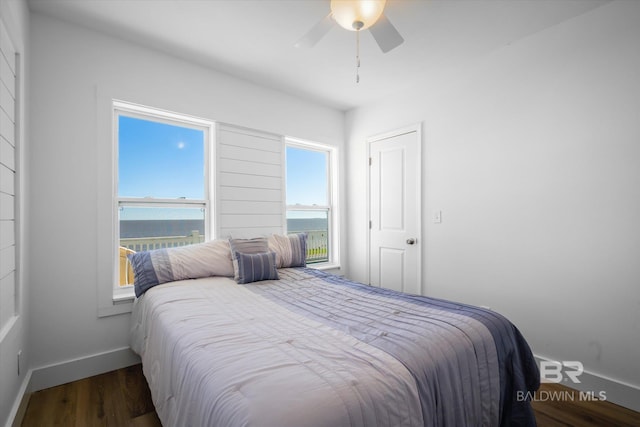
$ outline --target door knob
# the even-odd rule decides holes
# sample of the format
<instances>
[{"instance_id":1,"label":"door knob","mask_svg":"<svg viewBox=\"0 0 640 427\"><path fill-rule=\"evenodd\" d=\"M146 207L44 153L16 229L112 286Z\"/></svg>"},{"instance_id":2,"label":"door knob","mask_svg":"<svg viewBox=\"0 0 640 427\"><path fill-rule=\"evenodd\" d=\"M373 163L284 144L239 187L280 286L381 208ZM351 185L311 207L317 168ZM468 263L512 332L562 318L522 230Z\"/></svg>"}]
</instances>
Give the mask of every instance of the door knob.
<instances>
[{"instance_id":1,"label":"door knob","mask_svg":"<svg viewBox=\"0 0 640 427\"><path fill-rule=\"evenodd\" d=\"M410 238L406 240L406 243L409 245L414 245L416 243L416 239L412 238Z\"/></svg>"}]
</instances>

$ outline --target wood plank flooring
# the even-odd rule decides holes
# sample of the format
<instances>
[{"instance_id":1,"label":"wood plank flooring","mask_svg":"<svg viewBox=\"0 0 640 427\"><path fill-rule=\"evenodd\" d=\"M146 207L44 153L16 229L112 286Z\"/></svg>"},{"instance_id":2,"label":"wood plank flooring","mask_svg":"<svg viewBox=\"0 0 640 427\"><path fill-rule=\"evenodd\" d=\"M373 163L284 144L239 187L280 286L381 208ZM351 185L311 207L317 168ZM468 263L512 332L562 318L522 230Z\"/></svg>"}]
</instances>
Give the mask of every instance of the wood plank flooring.
<instances>
[{"instance_id":1,"label":"wood plank flooring","mask_svg":"<svg viewBox=\"0 0 640 427\"><path fill-rule=\"evenodd\" d=\"M72 426L83 427L102 426L125 427L162 427L152 403L147 383L142 373L141 364L130 367L37 392L31 396L22 425L27 427ZM539 427L564 427L568 426L585 427L640 427L640 414L606 401L590 401L580 400L578 392L558 384L543 384L537 395L539 398L532 403ZM556 393L556 399L551 399L542 392ZM570 393L575 393L573 400ZM558 395L564 399L557 399Z\"/></svg>"},{"instance_id":2,"label":"wood plank flooring","mask_svg":"<svg viewBox=\"0 0 640 427\"><path fill-rule=\"evenodd\" d=\"M162 427L152 403L149 389L139 364L130 367L73 382L33 393L30 398L22 425L30 427L67 426L87 427L100 426L127 427Z\"/></svg>"},{"instance_id":3,"label":"wood plank flooring","mask_svg":"<svg viewBox=\"0 0 640 427\"><path fill-rule=\"evenodd\" d=\"M633 411L610 402L598 400L587 400L581 397L580 392L559 384L548 383L542 384L536 395L536 399L532 403L536 416L538 426L545 427L577 426L584 427L640 427L640 413Z\"/></svg>"}]
</instances>

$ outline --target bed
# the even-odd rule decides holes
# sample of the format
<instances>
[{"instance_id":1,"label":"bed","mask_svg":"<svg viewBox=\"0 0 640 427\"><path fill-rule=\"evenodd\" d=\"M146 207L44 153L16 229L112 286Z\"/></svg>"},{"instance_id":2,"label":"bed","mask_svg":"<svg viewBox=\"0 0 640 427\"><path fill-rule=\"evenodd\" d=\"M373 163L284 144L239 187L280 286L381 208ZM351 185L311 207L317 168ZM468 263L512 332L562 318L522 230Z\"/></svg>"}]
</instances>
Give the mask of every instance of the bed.
<instances>
[{"instance_id":1,"label":"bed","mask_svg":"<svg viewBox=\"0 0 640 427\"><path fill-rule=\"evenodd\" d=\"M131 348L140 355L157 413L165 426L312 426L530 426L536 423L529 402L518 398L539 387L539 372L529 347L515 326L496 312L467 305L372 287L306 267L278 268L276 280L264 280L240 285L233 278L220 276L170 281L153 286L136 299L132 313Z\"/></svg>"}]
</instances>

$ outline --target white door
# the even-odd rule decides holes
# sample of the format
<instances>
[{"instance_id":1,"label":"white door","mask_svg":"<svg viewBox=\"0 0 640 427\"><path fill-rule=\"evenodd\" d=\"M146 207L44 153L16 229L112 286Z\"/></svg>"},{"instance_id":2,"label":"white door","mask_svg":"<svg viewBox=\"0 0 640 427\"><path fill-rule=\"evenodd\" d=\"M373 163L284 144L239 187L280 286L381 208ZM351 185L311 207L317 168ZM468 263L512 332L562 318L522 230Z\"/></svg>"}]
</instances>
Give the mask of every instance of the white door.
<instances>
[{"instance_id":1,"label":"white door","mask_svg":"<svg viewBox=\"0 0 640 427\"><path fill-rule=\"evenodd\" d=\"M421 166L420 133L418 129L395 132L384 136L370 139L370 233L369 264L371 285L417 294L421 294L420 252L421 240L420 236L421 202L420 190Z\"/></svg>"}]
</instances>

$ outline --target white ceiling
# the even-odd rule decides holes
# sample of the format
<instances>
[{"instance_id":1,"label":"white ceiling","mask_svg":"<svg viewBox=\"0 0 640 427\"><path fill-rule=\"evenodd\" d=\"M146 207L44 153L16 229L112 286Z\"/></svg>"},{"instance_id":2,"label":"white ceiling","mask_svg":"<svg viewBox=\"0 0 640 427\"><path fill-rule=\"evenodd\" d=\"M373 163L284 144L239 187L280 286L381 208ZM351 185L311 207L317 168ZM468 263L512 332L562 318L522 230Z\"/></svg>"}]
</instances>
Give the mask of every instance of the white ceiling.
<instances>
[{"instance_id":1,"label":"white ceiling","mask_svg":"<svg viewBox=\"0 0 640 427\"><path fill-rule=\"evenodd\" d=\"M405 43L385 55L381 52L368 31L361 36L361 56L360 83L355 83L355 34L336 26L313 48L297 48L293 45L317 22L329 13L329 0L29 0L30 9L88 27L186 59L249 81L343 110L367 104L387 95L418 84L422 80L463 66L515 41L571 18L603 4L608 0L388 0L385 13L405 39Z\"/></svg>"}]
</instances>

